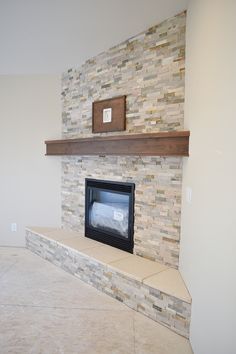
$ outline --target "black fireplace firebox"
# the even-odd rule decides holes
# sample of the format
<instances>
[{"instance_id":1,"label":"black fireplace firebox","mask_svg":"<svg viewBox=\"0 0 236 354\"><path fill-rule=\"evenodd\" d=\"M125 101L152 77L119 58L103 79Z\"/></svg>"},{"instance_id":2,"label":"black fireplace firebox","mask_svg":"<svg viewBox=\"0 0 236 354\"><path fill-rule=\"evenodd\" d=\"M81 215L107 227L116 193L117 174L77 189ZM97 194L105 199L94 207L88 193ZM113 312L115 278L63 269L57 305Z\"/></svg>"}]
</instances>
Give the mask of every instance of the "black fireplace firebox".
<instances>
[{"instance_id":1,"label":"black fireplace firebox","mask_svg":"<svg viewBox=\"0 0 236 354\"><path fill-rule=\"evenodd\" d=\"M90 238L129 252L133 254L134 203L134 193L135 185L132 183L128 183L90 179L85 179L85 236Z\"/></svg>"}]
</instances>

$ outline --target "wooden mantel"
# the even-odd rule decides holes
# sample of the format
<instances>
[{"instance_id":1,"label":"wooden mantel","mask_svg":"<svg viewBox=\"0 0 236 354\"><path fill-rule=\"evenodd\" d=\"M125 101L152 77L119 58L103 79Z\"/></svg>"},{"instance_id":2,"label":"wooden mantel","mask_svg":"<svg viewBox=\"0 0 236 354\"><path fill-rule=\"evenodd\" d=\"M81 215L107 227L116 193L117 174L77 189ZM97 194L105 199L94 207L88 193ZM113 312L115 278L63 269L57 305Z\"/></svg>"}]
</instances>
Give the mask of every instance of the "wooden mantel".
<instances>
[{"instance_id":1,"label":"wooden mantel","mask_svg":"<svg viewBox=\"0 0 236 354\"><path fill-rule=\"evenodd\" d=\"M149 133L137 134L131 134L111 136L74 139L57 140L45 141L46 147L46 155L121 155L156 156L189 156L189 139L190 131L172 131L170 132Z\"/></svg>"}]
</instances>

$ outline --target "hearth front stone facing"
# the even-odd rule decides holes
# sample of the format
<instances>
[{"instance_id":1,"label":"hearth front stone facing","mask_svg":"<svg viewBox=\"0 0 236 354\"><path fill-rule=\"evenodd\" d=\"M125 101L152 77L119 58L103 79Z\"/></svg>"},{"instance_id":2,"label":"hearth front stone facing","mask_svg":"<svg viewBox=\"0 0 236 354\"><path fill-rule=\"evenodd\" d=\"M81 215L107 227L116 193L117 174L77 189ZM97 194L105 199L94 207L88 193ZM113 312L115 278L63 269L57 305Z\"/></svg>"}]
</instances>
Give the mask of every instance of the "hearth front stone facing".
<instances>
[{"instance_id":1,"label":"hearth front stone facing","mask_svg":"<svg viewBox=\"0 0 236 354\"><path fill-rule=\"evenodd\" d=\"M87 61L80 68L68 70L62 77L62 131L64 139L92 137L92 103L96 101L126 95L126 131L122 134L130 134L154 132L183 130L184 122L185 38L186 13L183 12L114 47ZM62 228L77 231L84 235L85 212L85 178L104 179L114 181L135 183L134 254L177 268L179 264L179 254L181 205L182 157L107 156L63 156L62 161ZM117 135L117 133L100 133L95 136L104 136Z\"/></svg>"},{"instance_id":2,"label":"hearth front stone facing","mask_svg":"<svg viewBox=\"0 0 236 354\"><path fill-rule=\"evenodd\" d=\"M132 183L126 183L103 180L85 179L85 236L123 250L128 252L133 253L133 236L134 214L134 193L135 185Z\"/></svg>"}]
</instances>

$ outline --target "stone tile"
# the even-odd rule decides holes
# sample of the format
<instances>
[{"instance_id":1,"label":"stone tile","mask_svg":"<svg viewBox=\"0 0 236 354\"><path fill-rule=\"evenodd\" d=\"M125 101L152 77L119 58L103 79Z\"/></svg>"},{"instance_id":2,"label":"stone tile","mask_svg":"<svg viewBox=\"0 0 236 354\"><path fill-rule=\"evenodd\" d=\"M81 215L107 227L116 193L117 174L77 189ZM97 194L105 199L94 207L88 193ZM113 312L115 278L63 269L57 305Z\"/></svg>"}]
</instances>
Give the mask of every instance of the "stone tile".
<instances>
[{"instance_id":1,"label":"stone tile","mask_svg":"<svg viewBox=\"0 0 236 354\"><path fill-rule=\"evenodd\" d=\"M15 307L16 306L0 306L0 330L1 353L30 354L46 353L59 354L73 354L78 353L82 354L95 353L107 354L114 353L121 354L127 353L134 354L133 322L133 318L125 312L113 311L109 311L109 315L106 311L97 311L96 309L88 310L49 308Z\"/></svg>"},{"instance_id":2,"label":"stone tile","mask_svg":"<svg viewBox=\"0 0 236 354\"><path fill-rule=\"evenodd\" d=\"M42 236L50 237L48 238L58 241L63 240L74 237L82 237L81 234L81 233L73 231L60 229L61 228L35 227L29 227L25 230L29 230Z\"/></svg>"},{"instance_id":3,"label":"stone tile","mask_svg":"<svg viewBox=\"0 0 236 354\"><path fill-rule=\"evenodd\" d=\"M164 265L157 262L150 261L142 257L137 256L133 255L132 257L129 257L125 259L110 263L110 266L114 269L123 273L130 277L140 281L147 277L160 272L167 269L168 267Z\"/></svg>"},{"instance_id":4,"label":"stone tile","mask_svg":"<svg viewBox=\"0 0 236 354\"><path fill-rule=\"evenodd\" d=\"M144 280L143 283L153 288L175 297L184 301L191 303L191 297L178 270L177 270L170 268L158 274L149 277Z\"/></svg>"},{"instance_id":5,"label":"stone tile","mask_svg":"<svg viewBox=\"0 0 236 354\"><path fill-rule=\"evenodd\" d=\"M13 258L11 262L11 267L0 280L0 304L6 304L39 307L37 306L46 307L89 309L95 308L98 310L115 310L133 312L130 309L114 299L98 291L94 288L86 284L80 280L65 272L46 261L26 250L16 249L14 253L18 255L18 259L17 264ZM3 263L1 249L0 247L0 269Z\"/></svg>"},{"instance_id":6,"label":"stone tile","mask_svg":"<svg viewBox=\"0 0 236 354\"><path fill-rule=\"evenodd\" d=\"M120 250L116 248L105 245L102 245L104 246L83 250L83 254L87 255L93 258L102 263L106 264L130 257L134 257L130 253Z\"/></svg>"},{"instance_id":7,"label":"stone tile","mask_svg":"<svg viewBox=\"0 0 236 354\"><path fill-rule=\"evenodd\" d=\"M82 138L95 136L92 132L92 102L121 95L126 95L126 129L122 134L128 134L182 130L184 125L184 114L185 80L184 76L185 62L185 37L186 13L183 12L104 52L87 61L79 68L71 69L62 75L62 130L63 138ZM134 252L141 256L178 269L180 232L181 208L182 157L96 156L63 156L62 161L62 223L63 227L83 232L84 218L84 179L89 177L93 178L135 183L135 214L134 237ZM107 136L121 134L121 132L110 132L96 135Z\"/></svg>"},{"instance_id":8,"label":"stone tile","mask_svg":"<svg viewBox=\"0 0 236 354\"><path fill-rule=\"evenodd\" d=\"M52 239L58 241L62 241L73 238L81 238L83 237L81 233L79 232L72 231L68 230L59 229L55 229L55 230L48 232L47 235L48 236Z\"/></svg>"},{"instance_id":9,"label":"stone tile","mask_svg":"<svg viewBox=\"0 0 236 354\"><path fill-rule=\"evenodd\" d=\"M60 243L64 245L68 246L73 249L80 251L92 248L97 248L97 249L103 246L103 244L83 236L75 237L74 237L66 239L62 239Z\"/></svg>"},{"instance_id":10,"label":"stone tile","mask_svg":"<svg viewBox=\"0 0 236 354\"><path fill-rule=\"evenodd\" d=\"M46 227L30 226L25 229L28 230L29 230L36 233L40 235L46 235L44 236L48 235L53 232L58 230L58 228Z\"/></svg>"},{"instance_id":11,"label":"stone tile","mask_svg":"<svg viewBox=\"0 0 236 354\"><path fill-rule=\"evenodd\" d=\"M158 323L150 326L150 322L149 319L137 313L134 316L135 347L135 354L142 354L146 353L153 354L193 354L189 341L185 338L181 336L176 337L176 334L171 331L167 328L163 326Z\"/></svg>"},{"instance_id":12,"label":"stone tile","mask_svg":"<svg viewBox=\"0 0 236 354\"><path fill-rule=\"evenodd\" d=\"M16 250L14 248L10 248L10 252L8 247L0 247L0 260L1 264L0 271L0 278L11 269L14 264L16 264L19 258L18 253L14 251Z\"/></svg>"},{"instance_id":13,"label":"stone tile","mask_svg":"<svg viewBox=\"0 0 236 354\"><path fill-rule=\"evenodd\" d=\"M89 353L104 354L192 354L189 341L147 318L129 309L124 305L91 287L39 257L24 249L12 249L0 248L0 270L5 256L9 257L10 270L0 280L0 341L2 354L36 354L40 353L61 354Z\"/></svg>"},{"instance_id":14,"label":"stone tile","mask_svg":"<svg viewBox=\"0 0 236 354\"><path fill-rule=\"evenodd\" d=\"M137 274L137 260L142 271L146 269L147 265L154 264L159 270L168 267L131 254L129 258L124 260L132 259L132 276L125 272L113 267L109 264L104 264L89 256L83 254L83 251L78 252L67 246L57 242L28 231L26 233L26 246L35 253L66 271L114 298L125 304L131 308L167 326L176 332L188 338L191 312L191 304L187 303L176 297L167 294L157 289L150 287L134 277L134 268ZM145 263L145 267L141 266ZM120 261L114 263L122 262Z\"/></svg>"}]
</instances>

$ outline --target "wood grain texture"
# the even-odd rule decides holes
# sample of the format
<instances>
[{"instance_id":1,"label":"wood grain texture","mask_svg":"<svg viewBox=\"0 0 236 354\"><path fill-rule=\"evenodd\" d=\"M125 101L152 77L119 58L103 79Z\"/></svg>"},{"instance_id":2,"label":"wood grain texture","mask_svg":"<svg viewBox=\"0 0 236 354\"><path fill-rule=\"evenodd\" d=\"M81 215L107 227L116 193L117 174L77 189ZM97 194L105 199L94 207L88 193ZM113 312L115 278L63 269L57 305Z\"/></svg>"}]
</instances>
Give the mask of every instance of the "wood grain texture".
<instances>
[{"instance_id":1,"label":"wood grain texture","mask_svg":"<svg viewBox=\"0 0 236 354\"><path fill-rule=\"evenodd\" d=\"M152 156L189 156L189 141L190 131L176 131L174 132L164 132L148 134L140 134L100 137L76 139L55 140L45 141L46 147L46 155L114 155L121 156L125 155Z\"/></svg>"},{"instance_id":2,"label":"wood grain texture","mask_svg":"<svg viewBox=\"0 0 236 354\"><path fill-rule=\"evenodd\" d=\"M107 132L120 131L124 131L125 129L126 102L126 96L120 96L114 98L93 102L92 111L92 132L95 133ZM108 108L112 108L112 121L107 123L103 123L103 110Z\"/></svg>"}]
</instances>

